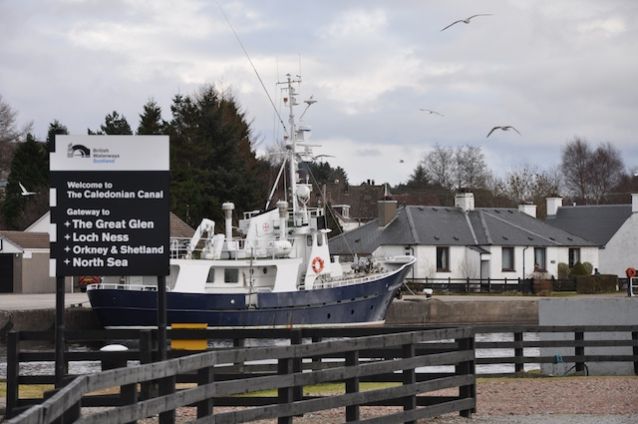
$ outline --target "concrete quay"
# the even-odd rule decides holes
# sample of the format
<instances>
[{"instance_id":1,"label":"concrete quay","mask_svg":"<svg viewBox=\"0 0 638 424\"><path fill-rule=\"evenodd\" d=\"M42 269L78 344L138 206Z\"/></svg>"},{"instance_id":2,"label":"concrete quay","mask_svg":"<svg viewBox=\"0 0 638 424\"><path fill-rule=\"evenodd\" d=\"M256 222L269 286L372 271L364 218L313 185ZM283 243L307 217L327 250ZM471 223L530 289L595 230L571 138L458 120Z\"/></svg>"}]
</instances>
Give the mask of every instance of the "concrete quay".
<instances>
[{"instance_id":1,"label":"concrete quay","mask_svg":"<svg viewBox=\"0 0 638 424\"><path fill-rule=\"evenodd\" d=\"M571 303L583 300L620 298L624 296L620 293L607 295L581 295L564 298L525 296L473 295L441 295L430 298L420 295L409 295L393 301L386 315L386 325L419 325L423 324L446 325L469 325L514 324L531 325L548 324L539 320L539 304L546 300ZM0 342L9 330L47 330L53 328L55 321L55 293L49 294L0 294ZM85 293L66 293L65 298L66 311L65 322L67 329L96 329L101 328L91 308Z\"/></svg>"},{"instance_id":2,"label":"concrete quay","mask_svg":"<svg viewBox=\"0 0 638 424\"><path fill-rule=\"evenodd\" d=\"M436 296L427 300L424 296L405 296L400 300L395 300L389 308L385 322L390 325L415 324L444 324L448 325L461 324L538 324L538 298L521 296L474 296ZM47 330L53 328L55 321L55 293L49 294L12 294L0 295L0 342L4 339L9 330ZM67 329L98 329L100 326L91 308L85 293L65 293L66 316L65 323Z\"/></svg>"},{"instance_id":3,"label":"concrete quay","mask_svg":"<svg viewBox=\"0 0 638 424\"><path fill-rule=\"evenodd\" d=\"M12 330L44 331L54 328L55 322L55 292L45 294L0 294L0 342L4 342L7 333ZM87 295L83 293L65 293L65 326L69 329L93 329L100 328L98 321L90 306Z\"/></svg>"},{"instance_id":4,"label":"concrete quay","mask_svg":"<svg viewBox=\"0 0 638 424\"><path fill-rule=\"evenodd\" d=\"M475 295L459 296L451 295L435 296L429 299L424 296L416 295L409 295L395 301L391 304L386 316L386 324L390 325L419 324L464 325L511 324L535 325L539 323L538 310L540 297L524 296L487 296Z\"/></svg>"}]
</instances>

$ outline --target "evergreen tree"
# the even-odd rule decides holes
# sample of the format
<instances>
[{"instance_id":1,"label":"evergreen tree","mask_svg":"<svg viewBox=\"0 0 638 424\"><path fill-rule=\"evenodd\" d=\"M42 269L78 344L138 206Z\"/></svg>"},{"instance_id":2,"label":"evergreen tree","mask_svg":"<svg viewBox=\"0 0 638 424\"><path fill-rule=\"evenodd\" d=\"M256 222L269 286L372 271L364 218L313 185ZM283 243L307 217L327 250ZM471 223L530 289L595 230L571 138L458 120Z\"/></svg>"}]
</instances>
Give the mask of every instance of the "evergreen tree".
<instances>
[{"instance_id":1,"label":"evergreen tree","mask_svg":"<svg viewBox=\"0 0 638 424\"><path fill-rule=\"evenodd\" d=\"M118 112L114 111L112 113L105 116L105 123L100 127L103 133L107 135L132 135L132 131L130 126L124 116L120 116Z\"/></svg>"},{"instance_id":2,"label":"evergreen tree","mask_svg":"<svg viewBox=\"0 0 638 424\"><path fill-rule=\"evenodd\" d=\"M162 135L166 133L167 122L161 119L161 109L154 100L151 99L144 105L142 114L140 114L140 122L138 126L137 133L139 135Z\"/></svg>"},{"instance_id":3,"label":"evergreen tree","mask_svg":"<svg viewBox=\"0 0 638 424\"><path fill-rule=\"evenodd\" d=\"M69 133L67 127L62 124L57 120L54 120L49 126L47 134L47 143L48 151L50 151L50 146L54 143L56 135L68 135Z\"/></svg>"},{"instance_id":4,"label":"evergreen tree","mask_svg":"<svg viewBox=\"0 0 638 424\"><path fill-rule=\"evenodd\" d=\"M49 191L48 187L49 183L48 152L44 143L37 142L31 134L27 134L26 142L17 145L13 158L6 191L6 197L3 206L4 223L11 229L22 230L46 212L48 208ZM21 192L20 183L29 191L36 192L35 195L24 196Z\"/></svg>"},{"instance_id":5,"label":"evergreen tree","mask_svg":"<svg viewBox=\"0 0 638 424\"><path fill-rule=\"evenodd\" d=\"M202 218L207 217L219 221L223 219L221 204L226 201L232 201L238 213L259 208L266 197L268 187L260 183L259 176L264 173L265 163L256 159L251 140L251 132L248 124L232 98L222 96L211 86L207 86L194 97L176 95L171 106L172 118L168 129L171 139L171 168L172 172L171 191L172 210L192 225L198 225Z\"/></svg>"},{"instance_id":6,"label":"evergreen tree","mask_svg":"<svg viewBox=\"0 0 638 424\"><path fill-rule=\"evenodd\" d=\"M426 189L430 184L427 174L426 170L422 163L419 163L411 175L406 185L408 189Z\"/></svg>"}]
</instances>

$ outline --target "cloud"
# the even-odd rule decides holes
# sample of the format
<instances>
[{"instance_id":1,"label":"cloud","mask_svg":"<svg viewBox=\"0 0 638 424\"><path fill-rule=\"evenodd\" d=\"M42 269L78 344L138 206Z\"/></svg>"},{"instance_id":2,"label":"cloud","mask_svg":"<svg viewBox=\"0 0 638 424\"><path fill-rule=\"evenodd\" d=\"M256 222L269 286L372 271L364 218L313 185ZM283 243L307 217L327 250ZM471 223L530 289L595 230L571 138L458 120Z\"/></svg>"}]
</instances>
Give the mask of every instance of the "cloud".
<instances>
[{"instance_id":1,"label":"cloud","mask_svg":"<svg viewBox=\"0 0 638 424\"><path fill-rule=\"evenodd\" d=\"M379 36L387 27L387 18L385 10L378 8L373 10L363 9L357 9L347 10L341 13L330 23L319 30L319 34L324 38L329 38L341 41L345 38L362 38L372 36Z\"/></svg>"}]
</instances>

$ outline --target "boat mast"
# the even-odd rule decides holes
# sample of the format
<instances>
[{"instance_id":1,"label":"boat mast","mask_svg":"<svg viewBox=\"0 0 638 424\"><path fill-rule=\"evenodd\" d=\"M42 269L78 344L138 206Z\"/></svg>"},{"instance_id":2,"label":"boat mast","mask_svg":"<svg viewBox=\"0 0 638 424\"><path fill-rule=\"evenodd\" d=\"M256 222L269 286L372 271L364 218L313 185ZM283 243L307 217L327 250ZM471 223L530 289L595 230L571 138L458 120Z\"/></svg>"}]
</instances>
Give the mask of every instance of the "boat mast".
<instances>
[{"instance_id":1,"label":"boat mast","mask_svg":"<svg viewBox=\"0 0 638 424\"><path fill-rule=\"evenodd\" d=\"M293 83L301 83L301 77L297 75L297 79L293 79L290 74L286 74L287 81L280 84L286 84L288 93L289 121L288 136L289 140L289 144L287 144L289 159L289 170L293 223L293 225L297 225L298 204L297 191L297 175L296 144L296 126L294 112L294 108L297 104L296 99L296 93L293 86Z\"/></svg>"}]
</instances>

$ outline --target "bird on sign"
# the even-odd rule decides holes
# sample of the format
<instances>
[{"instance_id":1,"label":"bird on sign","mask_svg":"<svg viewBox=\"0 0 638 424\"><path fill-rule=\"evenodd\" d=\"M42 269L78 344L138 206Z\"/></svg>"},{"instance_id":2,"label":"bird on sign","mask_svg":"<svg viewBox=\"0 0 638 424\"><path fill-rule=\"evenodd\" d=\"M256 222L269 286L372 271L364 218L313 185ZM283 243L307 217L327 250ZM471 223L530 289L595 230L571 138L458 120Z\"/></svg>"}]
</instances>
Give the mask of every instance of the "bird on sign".
<instances>
[{"instance_id":1,"label":"bird on sign","mask_svg":"<svg viewBox=\"0 0 638 424\"><path fill-rule=\"evenodd\" d=\"M442 29L440 30L443 31L459 23L462 23L469 24L472 19L479 16L490 16L493 14L476 14L464 19L456 20Z\"/></svg>"},{"instance_id":2,"label":"bird on sign","mask_svg":"<svg viewBox=\"0 0 638 424\"><path fill-rule=\"evenodd\" d=\"M444 116L444 115L436 111L422 108L421 108L418 110L425 112L427 112L429 114L435 114L440 116Z\"/></svg>"},{"instance_id":3,"label":"bird on sign","mask_svg":"<svg viewBox=\"0 0 638 424\"><path fill-rule=\"evenodd\" d=\"M515 131L516 132L520 135L522 134L514 127L510 125L506 125L504 126L496 126L491 129L487 135L486 138L490 136L495 130L509 131L510 129Z\"/></svg>"},{"instance_id":4,"label":"bird on sign","mask_svg":"<svg viewBox=\"0 0 638 424\"><path fill-rule=\"evenodd\" d=\"M20 182L19 181L19 185L21 190L21 195L24 196L29 196L37 194L36 192L32 192L28 191L27 190L24 185Z\"/></svg>"}]
</instances>

